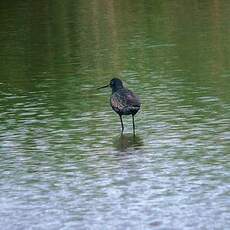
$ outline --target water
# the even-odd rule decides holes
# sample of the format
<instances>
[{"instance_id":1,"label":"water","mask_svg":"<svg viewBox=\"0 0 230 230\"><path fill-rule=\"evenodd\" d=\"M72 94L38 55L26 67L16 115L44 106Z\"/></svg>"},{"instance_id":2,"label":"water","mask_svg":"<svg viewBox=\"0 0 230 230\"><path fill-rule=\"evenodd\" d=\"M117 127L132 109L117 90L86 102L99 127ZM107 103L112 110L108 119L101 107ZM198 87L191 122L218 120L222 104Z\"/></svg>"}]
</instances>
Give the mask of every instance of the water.
<instances>
[{"instance_id":1,"label":"water","mask_svg":"<svg viewBox=\"0 0 230 230\"><path fill-rule=\"evenodd\" d=\"M46 1L26 1L20 2L4 1L0 3L0 195L0 228L6 230L37 229L217 229L230 229L229 175L230 159L230 93L229 89L230 63L230 32L229 28L230 14L230 1L149 1L68 1L64 2ZM136 137L132 137L132 122L131 117L124 118L125 134L121 137L119 118L111 109L109 105L110 90L98 91L94 88L107 84L113 76L120 76L129 88L133 90L142 98L142 111L136 115Z\"/></svg>"}]
</instances>

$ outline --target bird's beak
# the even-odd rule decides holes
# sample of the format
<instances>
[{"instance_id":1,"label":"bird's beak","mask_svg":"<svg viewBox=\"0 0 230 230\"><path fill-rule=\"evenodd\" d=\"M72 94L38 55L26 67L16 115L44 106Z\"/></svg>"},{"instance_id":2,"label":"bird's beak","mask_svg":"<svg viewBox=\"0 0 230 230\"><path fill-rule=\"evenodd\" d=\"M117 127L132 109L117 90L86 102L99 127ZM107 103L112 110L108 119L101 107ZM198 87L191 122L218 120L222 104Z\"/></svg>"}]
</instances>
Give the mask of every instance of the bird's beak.
<instances>
[{"instance_id":1,"label":"bird's beak","mask_svg":"<svg viewBox=\"0 0 230 230\"><path fill-rule=\"evenodd\" d=\"M98 90L104 88L109 87L109 85L107 85L97 88Z\"/></svg>"}]
</instances>

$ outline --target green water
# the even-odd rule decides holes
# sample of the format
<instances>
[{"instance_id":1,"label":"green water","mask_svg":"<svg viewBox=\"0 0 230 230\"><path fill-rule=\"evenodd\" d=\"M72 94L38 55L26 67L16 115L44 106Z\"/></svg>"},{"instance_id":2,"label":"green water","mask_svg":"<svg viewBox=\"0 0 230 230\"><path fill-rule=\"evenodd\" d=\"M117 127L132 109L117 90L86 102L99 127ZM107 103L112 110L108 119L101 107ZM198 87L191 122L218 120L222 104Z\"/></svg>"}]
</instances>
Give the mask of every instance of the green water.
<instances>
[{"instance_id":1,"label":"green water","mask_svg":"<svg viewBox=\"0 0 230 230\"><path fill-rule=\"evenodd\" d=\"M37 229L144 229L178 230L183 229L230 229L230 224L230 185L230 80L230 4L229 0L191 1L96 0L40 1L9 1L0 2L0 229L6 230ZM119 118L111 109L109 103L110 89L97 91L95 88L107 84L114 75L120 77L130 89L134 90L140 97L142 102L142 109L136 116L136 138L132 134L132 117L124 117L125 134L121 137Z\"/></svg>"}]
</instances>

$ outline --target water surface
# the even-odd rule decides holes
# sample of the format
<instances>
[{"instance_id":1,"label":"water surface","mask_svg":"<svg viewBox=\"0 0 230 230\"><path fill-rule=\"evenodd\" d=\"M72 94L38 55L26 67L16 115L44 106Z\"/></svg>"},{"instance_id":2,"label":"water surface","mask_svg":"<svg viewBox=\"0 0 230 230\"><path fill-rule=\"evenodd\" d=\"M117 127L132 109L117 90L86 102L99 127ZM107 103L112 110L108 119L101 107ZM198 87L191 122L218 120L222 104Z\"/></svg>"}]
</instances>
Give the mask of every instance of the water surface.
<instances>
[{"instance_id":1,"label":"water surface","mask_svg":"<svg viewBox=\"0 0 230 230\"><path fill-rule=\"evenodd\" d=\"M230 65L230 6L229 1L193 1L189 2L177 1L105 1L73 1L69 0L64 2L50 1L4 1L0 3L0 195L0 228L5 230L38 229L188 229L230 229L229 177L230 157L230 93L229 89ZM125 132L121 137L119 118L111 109L109 105L110 90L96 90L95 88L108 83L113 76L119 76L129 88L133 90L142 98L142 111L136 115L137 136L133 137L131 116L124 118Z\"/></svg>"}]
</instances>

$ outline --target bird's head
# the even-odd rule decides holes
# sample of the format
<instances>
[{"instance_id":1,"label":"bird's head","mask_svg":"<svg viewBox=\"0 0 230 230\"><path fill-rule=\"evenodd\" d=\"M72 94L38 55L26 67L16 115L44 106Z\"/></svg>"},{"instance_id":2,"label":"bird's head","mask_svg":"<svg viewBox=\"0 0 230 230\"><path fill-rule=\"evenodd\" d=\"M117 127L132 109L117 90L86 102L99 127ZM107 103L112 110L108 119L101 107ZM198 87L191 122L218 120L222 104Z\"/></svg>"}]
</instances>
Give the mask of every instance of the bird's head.
<instances>
[{"instance_id":1,"label":"bird's head","mask_svg":"<svg viewBox=\"0 0 230 230\"><path fill-rule=\"evenodd\" d=\"M105 87L110 87L112 88L112 92L115 92L119 89L123 88L123 84L121 80L118 78L115 78L111 79L110 83L107 85L103 86L97 89L107 88Z\"/></svg>"},{"instance_id":2,"label":"bird's head","mask_svg":"<svg viewBox=\"0 0 230 230\"><path fill-rule=\"evenodd\" d=\"M109 86L114 90L116 90L122 88L123 88L123 84L121 80L117 78L113 78L110 82Z\"/></svg>"}]
</instances>

